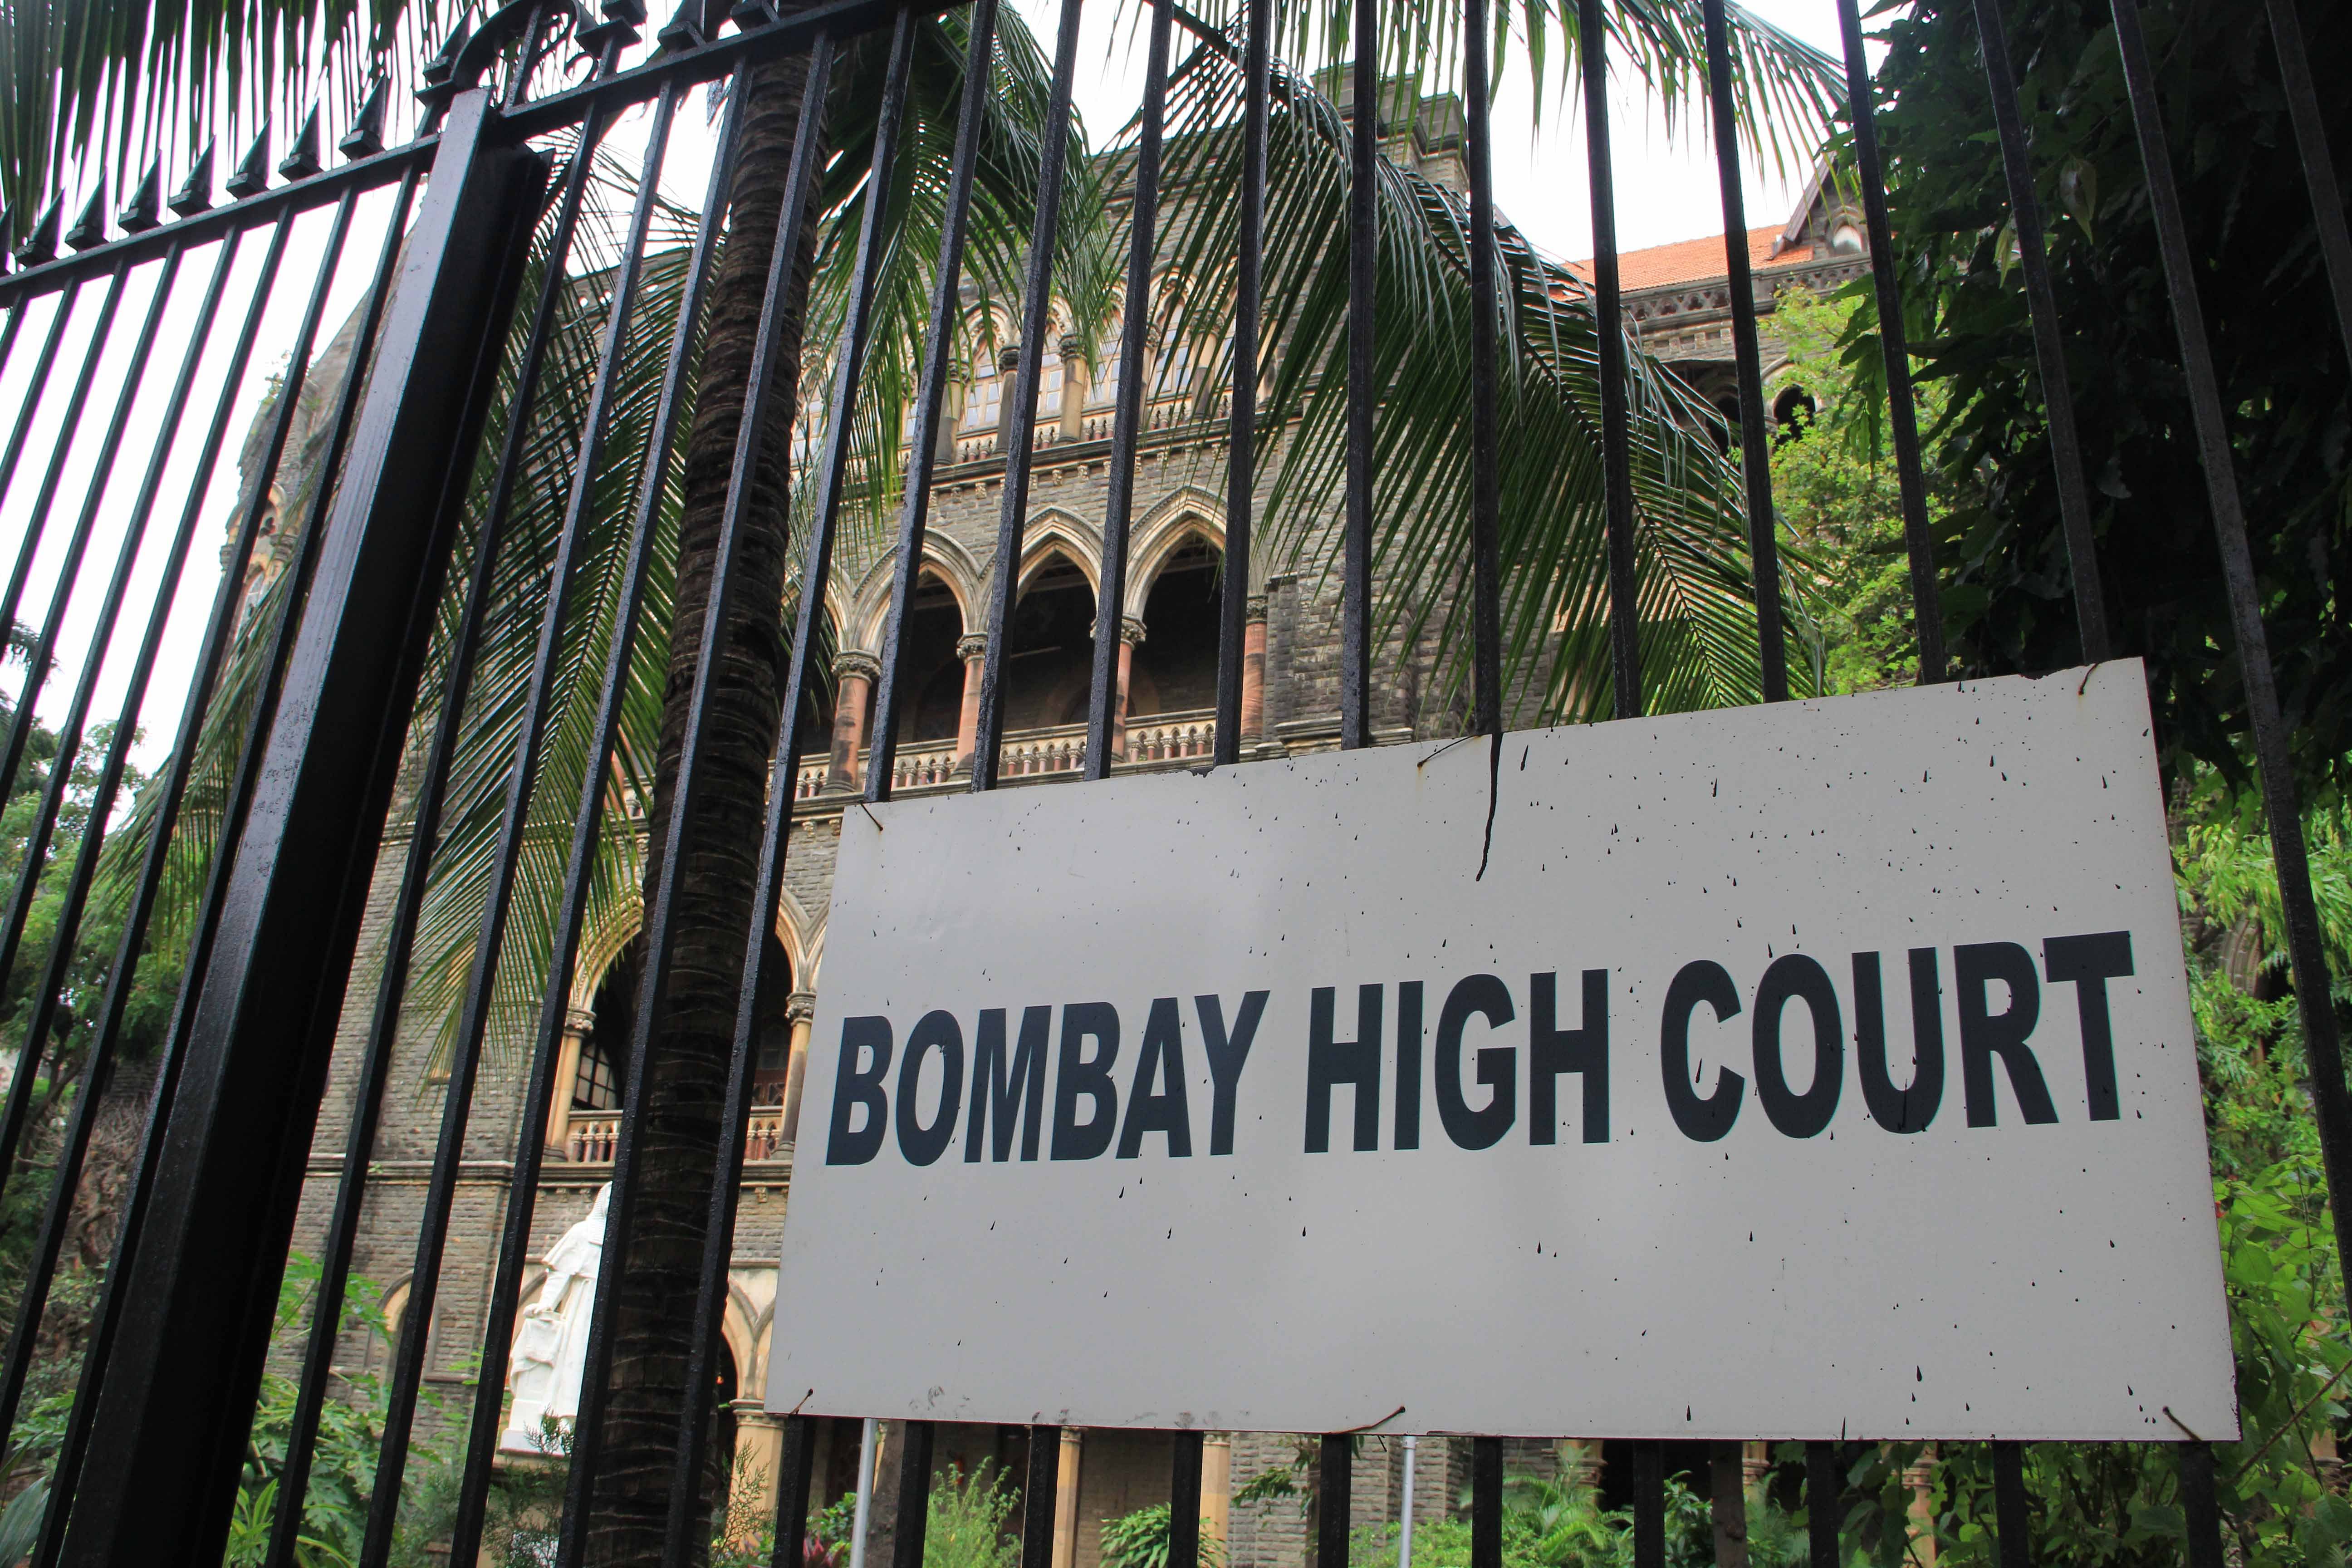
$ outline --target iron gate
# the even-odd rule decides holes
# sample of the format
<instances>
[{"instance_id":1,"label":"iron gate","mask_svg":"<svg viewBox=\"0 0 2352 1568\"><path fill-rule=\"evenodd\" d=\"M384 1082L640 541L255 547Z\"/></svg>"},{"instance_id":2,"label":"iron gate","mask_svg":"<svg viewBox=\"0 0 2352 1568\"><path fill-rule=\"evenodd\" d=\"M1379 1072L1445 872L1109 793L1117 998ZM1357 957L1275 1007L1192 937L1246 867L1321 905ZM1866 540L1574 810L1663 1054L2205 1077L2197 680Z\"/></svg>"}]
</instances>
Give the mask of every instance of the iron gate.
<instances>
[{"instance_id":1,"label":"iron gate","mask_svg":"<svg viewBox=\"0 0 2352 1568\"><path fill-rule=\"evenodd\" d=\"M248 573L362 196L389 192L390 214L287 567L289 609L257 634L267 647L251 723L219 798L215 854L35 1562L216 1561L359 929L413 712L434 713L316 1299L268 1560L291 1563L455 739L562 289L543 285L519 322L535 230L562 278L595 160L589 154L623 109L652 104L654 124L604 320L492 877L452 1058L363 1560L389 1550L553 666L611 425L664 147L687 95L727 83L727 117L635 484L622 610L603 663L482 1344L453 1560L470 1561L480 1538L554 1068L645 578L720 230L748 74L793 58L806 74L680 745L661 864L688 847L718 721L711 699L740 588L786 292L823 148L824 89L847 44L888 38L879 132L870 154L878 183L897 156L916 8L854 0L783 16L745 0L725 37L706 37L690 5L641 58L639 0L611 0L593 25L569 0L521 0L442 49L415 135L387 150L382 87L323 168L315 116L269 184L266 137L214 201L208 153L163 223L152 173L109 232L102 191L63 236L55 205L0 283L0 366L43 300L54 301L0 461L0 492L29 453L37 411L62 407L0 608L13 625L86 428L99 447L1 755L0 791L26 766L37 700L186 261L215 250L166 416L141 478L0 942L0 968L45 963L26 1054L0 1113L0 1171L22 1151L40 1043L47 1037L167 616L297 218L330 212L284 382L248 479L107 982L89 1081L110 1062ZM1238 762L1255 474L1272 0L1250 0L1237 37L1159 2L1151 13L1097 625L1124 597L1170 58L1175 26L1235 60L1247 86L1213 763ZM2134 0L2113 1L2236 631L2332 1192L2352 1184L2352 1121L2271 662L2186 233ZM692 1558L714 1366L749 1111L754 1009L790 826L820 616L796 617L671 1466L666 1562ZM57 935L45 955L24 939L136 555L244 246L265 247L151 605ZM1610 179L1602 0L1580 0L1596 236L1610 624L1616 712L1642 711L1624 337ZM1341 742L1370 744L1377 114L1358 113L1352 134ZM866 799L891 791L905 628L922 557L975 157L980 93L966 92L917 395ZM632 1245L642 1154L638 1108L674 965L679 877L657 881L558 1562L582 1562L607 1405L619 1263ZM2085 658L2109 657L2061 338L1998 0L1975 0L2046 399ZM1855 0L1840 0L1851 113L1882 327L1923 680L1946 677L1908 356ZM1019 560L1024 526L1080 8L1061 13L1009 433L997 559ZM1746 503L1757 582L1780 583L1722 0L1707 0L1708 109L1717 133L1742 424ZM1504 726L1495 310L1474 311L1473 730ZM830 572L874 306L877 203L868 206L820 451L799 604L819 604ZM101 1096L84 1093L70 1123L1 1375L0 1431L20 1415L37 1332ZM2349 353L2352 250L2291 0L2270 0L2274 34ZM1488 154L1487 0L1463 0L1474 297L1495 300L1496 255ZM810 1502L811 1418L792 1416L777 1489L778 1563L798 1553ZM2210 1451L2180 1444L2187 1553L2201 1568L2222 1562ZM920 1568L931 1427L913 1422L904 1457L895 1568ZM1006 638L992 636L982 673L972 788L993 788L1004 724ZM1349 1442L1321 1443L1320 1563L1348 1558ZM1111 758L1117 642L1096 637L1085 773L1106 776ZM1046 1568L1057 1445L1033 1428L1024 1568ZM1178 1434L1171 1561L1197 1562L1201 1434ZM1503 1450L1474 1448L1474 1562L1498 1564ZM1662 1456L1637 1448L1636 1562L1663 1563ZM2015 1444L1996 1448L2000 1551L2022 1563L2027 1499ZM102 419L89 405L126 297L144 298L123 383ZM1776 592L1758 610L1766 695L1788 697ZM985 79L1000 0L971 0L966 81ZM562 47L593 58L588 80L537 92ZM100 300L78 365L59 365L77 305ZM1379 101L1380 63L1369 42L1354 52L1360 105ZM1834 1510L1812 1510L1812 1562L1836 1562ZM999 571L987 621L1008 622L1017 574ZM1835 1488L1828 1444L1808 1451L1809 1487ZM1378 37L1378 0L1353 0L1353 32ZM437 663L427 659L444 602L457 604Z\"/></svg>"}]
</instances>

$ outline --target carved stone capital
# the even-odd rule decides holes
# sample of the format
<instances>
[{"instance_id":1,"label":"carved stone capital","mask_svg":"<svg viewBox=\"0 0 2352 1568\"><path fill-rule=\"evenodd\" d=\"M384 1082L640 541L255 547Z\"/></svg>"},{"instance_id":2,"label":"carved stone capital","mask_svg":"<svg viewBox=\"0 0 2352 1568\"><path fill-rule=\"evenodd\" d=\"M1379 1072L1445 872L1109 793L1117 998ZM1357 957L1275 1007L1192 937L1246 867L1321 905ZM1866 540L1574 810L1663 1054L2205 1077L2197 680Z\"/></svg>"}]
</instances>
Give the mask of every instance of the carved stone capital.
<instances>
[{"instance_id":1,"label":"carved stone capital","mask_svg":"<svg viewBox=\"0 0 2352 1568\"><path fill-rule=\"evenodd\" d=\"M595 1016L592 1009L573 1008L567 1010L563 1032L585 1036L592 1030Z\"/></svg>"},{"instance_id":2,"label":"carved stone capital","mask_svg":"<svg viewBox=\"0 0 2352 1568\"><path fill-rule=\"evenodd\" d=\"M813 1016L815 997L813 993L805 991L795 991L787 997L785 1007L785 1017L788 1024L797 1024L810 1020Z\"/></svg>"},{"instance_id":3,"label":"carved stone capital","mask_svg":"<svg viewBox=\"0 0 2352 1568\"><path fill-rule=\"evenodd\" d=\"M1076 333L1066 333L1060 338L1057 345L1060 356L1065 362L1082 358L1084 354L1083 340Z\"/></svg>"},{"instance_id":4,"label":"carved stone capital","mask_svg":"<svg viewBox=\"0 0 2352 1568\"><path fill-rule=\"evenodd\" d=\"M871 652L856 649L844 649L835 654L833 663L833 674L836 679L861 679L870 682L878 679L880 668L877 656Z\"/></svg>"},{"instance_id":5,"label":"carved stone capital","mask_svg":"<svg viewBox=\"0 0 2352 1568\"><path fill-rule=\"evenodd\" d=\"M1147 631L1145 624L1140 618L1129 616L1120 617L1120 637L1123 642L1131 645L1139 645L1146 640Z\"/></svg>"},{"instance_id":6,"label":"carved stone capital","mask_svg":"<svg viewBox=\"0 0 2352 1568\"><path fill-rule=\"evenodd\" d=\"M996 355L996 363L1000 374L1012 375L1017 368L1020 356L1020 345L1013 342L999 349Z\"/></svg>"},{"instance_id":7,"label":"carved stone capital","mask_svg":"<svg viewBox=\"0 0 2352 1568\"><path fill-rule=\"evenodd\" d=\"M975 633L966 635L959 638L955 649L957 658L968 663L985 657L989 639L985 634Z\"/></svg>"},{"instance_id":8,"label":"carved stone capital","mask_svg":"<svg viewBox=\"0 0 2352 1568\"><path fill-rule=\"evenodd\" d=\"M1262 592L1248 595L1245 598L1245 622L1265 622L1268 617L1268 595Z\"/></svg>"}]
</instances>

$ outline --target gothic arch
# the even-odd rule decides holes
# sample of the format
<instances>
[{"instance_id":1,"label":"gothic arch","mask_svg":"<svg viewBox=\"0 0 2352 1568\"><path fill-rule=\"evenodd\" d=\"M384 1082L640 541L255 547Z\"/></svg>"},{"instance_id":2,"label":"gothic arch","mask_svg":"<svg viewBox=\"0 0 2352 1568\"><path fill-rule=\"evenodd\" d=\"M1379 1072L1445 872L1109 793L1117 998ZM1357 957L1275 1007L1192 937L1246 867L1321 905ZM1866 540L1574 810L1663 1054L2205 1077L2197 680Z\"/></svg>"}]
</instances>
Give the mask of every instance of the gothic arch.
<instances>
[{"instance_id":1,"label":"gothic arch","mask_svg":"<svg viewBox=\"0 0 2352 1568\"><path fill-rule=\"evenodd\" d=\"M1176 489L1152 506L1133 533L1123 614L1139 619L1162 565L1188 539L1197 534L1223 555L1224 548L1224 512L1221 500L1201 487L1186 485Z\"/></svg>"},{"instance_id":2,"label":"gothic arch","mask_svg":"<svg viewBox=\"0 0 2352 1568\"><path fill-rule=\"evenodd\" d=\"M727 1306L722 1315L722 1335L733 1358L737 1374L737 1397L748 1397L765 1389L766 1371L762 1338L756 1324L759 1314L741 1287L730 1278Z\"/></svg>"},{"instance_id":3,"label":"gothic arch","mask_svg":"<svg viewBox=\"0 0 2352 1568\"><path fill-rule=\"evenodd\" d=\"M609 969L643 928L642 900L633 900L626 910L605 926L584 932L576 960L569 1005L575 1012L590 1012Z\"/></svg>"},{"instance_id":4,"label":"gothic arch","mask_svg":"<svg viewBox=\"0 0 2352 1568\"><path fill-rule=\"evenodd\" d=\"M775 933L791 964L794 990L813 991L815 970L821 957L824 924L823 914L812 916L788 887L780 888Z\"/></svg>"},{"instance_id":5,"label":"gothic arch","mask_svg":"<svg viewBox=\"0 0 2352 1568\"><path fill-rule=\"evenodd\" d=\"M1016 579L1016 596L1049 557L1057 553L1066 557L1098 592L1100 578L1100 529L1065 510L1048 507L1032 517L1025 529Z\"/></svg>"},{"instance_id":6,"label":"gothic arch","mask_svg":"<svg viewBox=\"0 0 2352 1568\"><path fill-rule=\"evenodd\" d=\"M942 534L930 534L925 541L920 571L937 579L955 600L966 632L977 626L982 572L969 552L960 543ZM870 565L852 591L852 608L846 620L838 624L847 626L857 640L842 645L875 651L880 647L888 614L897 552L894 545Z\"/></svg>"}]
</instances>

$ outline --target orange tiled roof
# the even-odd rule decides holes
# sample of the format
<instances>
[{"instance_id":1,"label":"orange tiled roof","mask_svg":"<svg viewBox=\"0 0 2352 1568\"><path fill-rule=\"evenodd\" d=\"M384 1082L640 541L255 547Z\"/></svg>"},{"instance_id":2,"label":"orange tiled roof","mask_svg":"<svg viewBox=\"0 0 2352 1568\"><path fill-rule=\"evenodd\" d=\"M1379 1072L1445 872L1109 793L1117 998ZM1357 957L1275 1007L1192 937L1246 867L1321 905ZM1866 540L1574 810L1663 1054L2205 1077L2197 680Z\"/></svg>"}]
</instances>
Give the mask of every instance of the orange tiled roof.
<instances>
[{"instance_id":1,"label":"orange tiled roof","mask_svg":"<svg viewBox=\"0 0 2352 1568\"><path fill-rule=\"evenodd\" d=\"M1621 288L1628 292L1723 277L1727 270L1723 237L1718 234L1620 254ZM1775 256L1772 249L1782 231L1779 225L1748 230L1748 257L1751 267L1785 266L1812 258L1811 247L1796 246ZM1591 259L1570 263L1570 270L1589 282L1593 275Z\"/></svg>"}]
</instances>

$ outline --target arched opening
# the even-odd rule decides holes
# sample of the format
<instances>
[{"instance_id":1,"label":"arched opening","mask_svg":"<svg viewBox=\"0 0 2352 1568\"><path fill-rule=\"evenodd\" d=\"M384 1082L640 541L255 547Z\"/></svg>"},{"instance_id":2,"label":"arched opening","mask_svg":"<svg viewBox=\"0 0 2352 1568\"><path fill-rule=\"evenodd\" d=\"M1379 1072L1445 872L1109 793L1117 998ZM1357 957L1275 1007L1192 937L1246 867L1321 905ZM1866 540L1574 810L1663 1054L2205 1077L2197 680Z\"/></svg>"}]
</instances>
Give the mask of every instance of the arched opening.
<instances>
[{"instance_id":1,"label":"arched opening","mask_svg":"<svg viewBox=\"0 0 2352 1568\"><path fill-rule=\"evenodd\" d=\"M962 699L963 667L955 648L964 631L962 607L939 576L927 570L921 574L910 602L905 632L902 676L908 684L900 704L897 743L901 747L927 742L952 741L957 735ZM872 703L878 699L878 682L868 697L867 734L874 721Z\"/></svg>"},{"instance_id":2,"label":"arched opening","mask_svg":"<svg viewBox=\"0 0 2352 1568\"><path fill-rule=\"evenodd\" d=\"M726 1540L736 1540L752 1521L732 1518L738 1421L733 1406L740 1387L733 1347L720 1337L711 1411L712 1425L706 1450L706 1498L712 1535ZM749 1489L752 1478L745 1476L746 1503L750 1500Z\"/></svg>"},{"instance_id":3,"label":"arched opening","mask_svg":"<svg viewBox=\"0 0 2352 1568\"><path fill-rule=\"evenodd\" d=\"M607 1111L619 1110L645 954L645 939L642 931L616 956L599 983L593 1005L593 1021L582 1045L571 1104L575 1111Z\"/></svg>"},{"instance_id":4,"label":"arched opening","mask_svg":"<svg viewBox=\"0 0 2352 1568\"><path fill-rule=\"evenodd\" d=\"M1801 437L1811 426L1817 413L1817 405L1812 395L1801 386L1790 385L1779 394L1773 405L1773 416L1776 426L1776 440L1783 442Z\"/></svg>"},{"instance_id":5,"label":"arched opening","mask_svg":"<svg viewBox=\"0 0 2352 1568\"><path fill-rule=\"evenodd\" d=\"M754 1016L752 1104L759 1107L782 1107L788 1081L791 1050L791 1027L786 1006L795 986L789 959L779 939L772 931L767 937Z\"/></svg>"},{"instance_id":6,"label":"arched opening","mask_svg":"<svg viewBox=\"0 0 2352 1568\"><path fill-rule=\"evenodd\" d=\"M1079 567L1058 551L1046 558L1029 577L1013 612L1006 657L1005 730L1017 731L1084 721L1087 715L1092 658L1091 630L1096 605L1094 589Z\"/></svg>"},{"instance_id":7,"label":"arched opening","mask_svg":"<svg viewBox=\"0 0 2352 1568\"><path fill-rule=\"evenodd\" d=\"M1220 552L1205 538L1196 533L1185 539L1163 563L1144 605L1145 641L1134 649L1129 680L1129 711L1130 718L1206 709L1214 706L1218 659Z\"/></svg>"}]
</instances>

